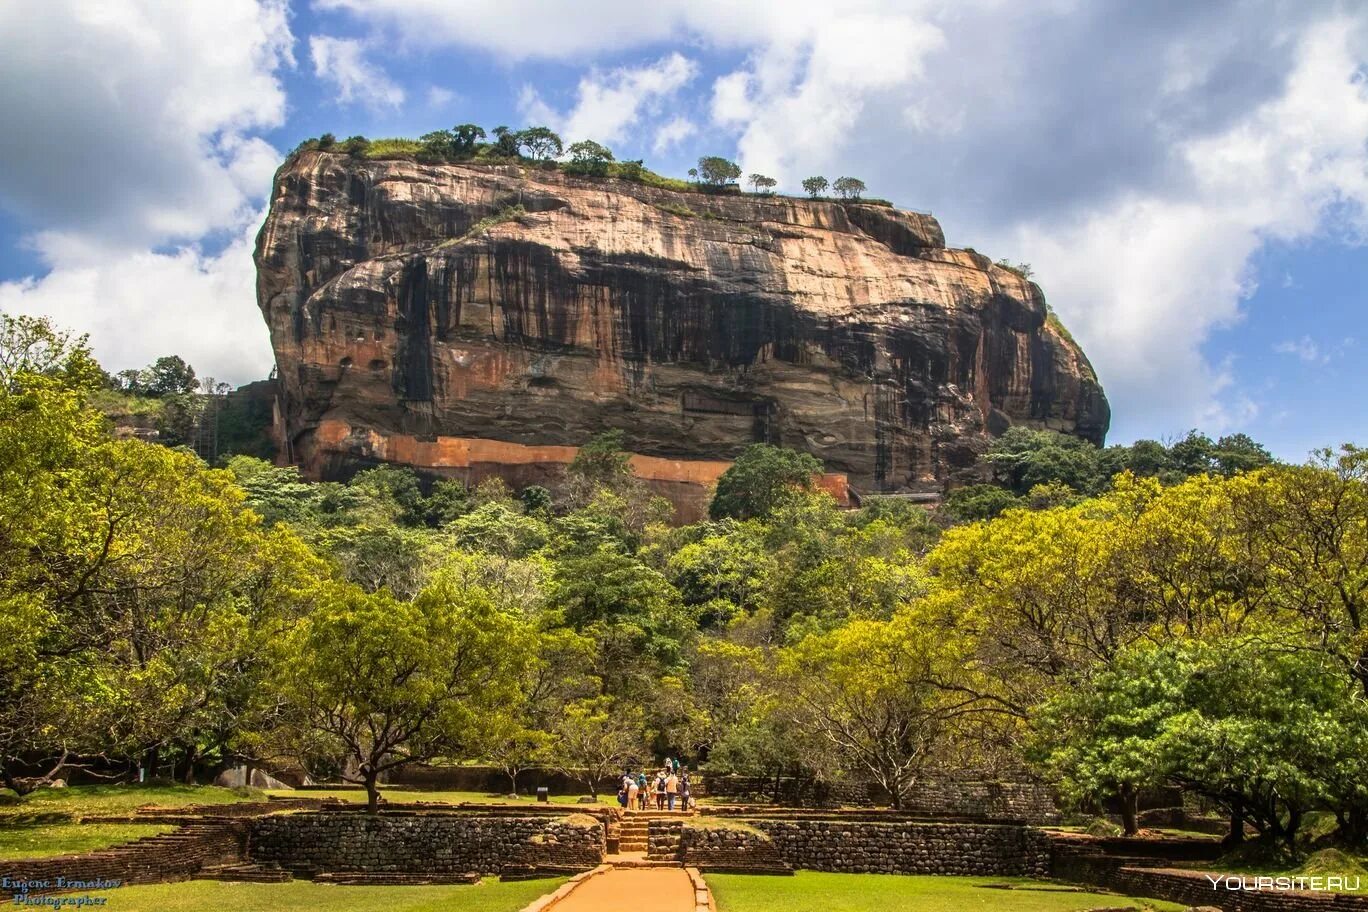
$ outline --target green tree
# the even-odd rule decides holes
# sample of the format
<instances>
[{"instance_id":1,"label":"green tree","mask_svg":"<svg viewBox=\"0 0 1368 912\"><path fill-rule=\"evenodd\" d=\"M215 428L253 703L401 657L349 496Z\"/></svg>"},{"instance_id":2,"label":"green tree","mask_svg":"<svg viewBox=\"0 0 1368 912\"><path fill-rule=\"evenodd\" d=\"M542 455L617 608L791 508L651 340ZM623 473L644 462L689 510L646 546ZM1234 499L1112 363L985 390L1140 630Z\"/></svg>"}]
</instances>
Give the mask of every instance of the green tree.
<instances>
[{"instance_id":1,"label":"green tree","mask_svg":"<svg viewBox=\"0 0 1368 912\"><path fill-rule=\"evenodd\" d=\"M734 162L719 156L706 156L699 159L697 171L704 184L715 187L721 187L733 182L742 174L741 167Z\"/></svg>"},{"instance_id":2,"label":"green tree","mask_svg":"<svg viewBox=\"0 0 1368 912\"><path fill-rule=\"evenodd\" d=\"M565 167L566 173L600 176L607 175L610 165L614 159L613 152L595 141L583 140L572 144L568 150L570 160Z\"/></svg>"},{"instance_id":3,"label":"green tree","mask_svg":"<svg viewBox=\"0 0 1368 912\"><path fill-rule=\"evenodd\" d=\"M529 634L520 620L497 612L488 596L439 577L411 602L402 602L383 592L367 595L355 590L340 590L291 634L286 643L279 681L279 696L291 708L294 737L311 752L323 751L346 759L355 769L344 776L365 786L371 813L378 809L380 775L410 763L460 753L485 742L517 695L517 682L530 650Z\"/></svg>"},{"instance_id":4,"label":"green tree","mask_svg":"<svg viewBox=\"0 0 1368 912\"><path fill-rule=\"evenodd\" d=\"M630 766L642 763L647 755L644 736L645 720L641 708L635 704L614 701L606 696L574 701L567 705L555 723L552 742L549 752L557 768L568 776L584 783L590 796L597 798L599 782L621 773Z\"/></svg>"},{"instance_id":5,"label":"green tree","mask_svg":"<svg viewBox=\"0 0 1368 912\"><path fill-rule=\"evenodd\" d=\"M802 186L805 192L809 194L811 198L816 199L820 197L825 193L829 186L827 179L821 176L815 176L806 178L802 181Z\"/></svg>"},{"instance_id":6,"label":"green tree","mask_svg":"<svg viewBox=\"0 0 1368 912\"><path fill-rule=\"evenodd\" d=\"M781 654L780 669L792 698L791 709L794 724L829 741L850 768L863 770L888 791L894 807L899 809L910 790L937 752L946 748L959 721L980 709L978 698L948 689L966 657L962 643L913 611L906 611L887 621L855 620L828 633L809 636Z\"/></svg>"},{"instance_id":7,"label":"green tree","mask_svg":"<svg viewBox=\"0 0 1368 912\"><path fill-rule=\"evenodd\" d=\"M455 126L451 131L452 137L452 150L455 156L464 158L473 155L479 142L485 139L486 134L482 127L474 124L467 123Z\"/></svg>"},{"instance_id":8,"label":"green tree","mask_svg":"<svg viewBox=\"0 0 1368 912\"><path fill-rule=\"evenodd\" d=\"M710 516L715 520L730 517L741 519L769 516L788 492L795 490L811 490L815 479L822 471L821 463L810 454L766 444L751 444L719 478L709 509Z\"/></svg>"},{"instance_id":9,"label":"green tree","mask_svg":"<svg viewBox=\"0 0 1368 912\"><path fill-rule=\"evenodd\" d=\"M1168 772L1156 746L1168 720L1180 710L1184 683L1183 670L1172 663L1153 662L1153 653L1137 652L1126 655L1118 665L1101 672L1084 686L1062 689L1034 713L1031 720L1032 737L1028 754L1067 797L1080 802L1116 799L1120 806L1124 835L1131 836L1138 834L1138 802L1141 789L1166 783Z\"/></svg>"},{"instance_id":10,"label":"green tree","mask_svg":"<svg viewBox=\"0 0 1368 912\"><path fill-rule=\"evenodd\" d=\"M148 395L155 396L165 396L191 393L199 388L199 383L192 367L179 356L171 355L159 358L147 368L143 385Z\"/></svg>"},{"instance_id":11,"label":"green tree","mask_svg":"<svg viewBox=\"0 0 1368 912\"><path fill-rule=\"evenodd\" d=\"M494 127L492 134L495 138L495 150L502 156L514 158L519 157L521 146L519 138L520 134L503 125Z\"/></svg>"},{"instance_id":12,"label":"green tree","mask_svg":"<svg viewBox=\"0 0 1368 912\"><path fill-rule=\"evenodd\" d=\"M772 188L777 186L777 180L762 174L757 173L753 173L748 177L747 181L756 193L767 193L772 192Z\"/></svg>"},{"instance_id":13,"label":"green tree","mask_svg":"<svg viewBox=\"0 0 1368 912\"><path fill-rule=\"evenodd\" d=\"M975 484L952 489L946 496L940 508L942 513L954 522L971 522L993 518L999 515L1005 510L1021 505L1020 499L1010 491L997 485L985 484Z\"/></svg>"},{"instance_id":14,"label":"green tree","mask_svg":"<svg viewBox=\"0 0 1368 912\"><path fill-rule=\"evenodd\" d=\"M836 179L831 188L843 199L859 200L860 196L866 189L866 184L857 178L844 176Z\"/></svg>"},{"instance_id":15,"label":"green tree","mask_svg":"<svg viewBox=\"0 0 1368 912\"><path fill-rule=\"evenodd\" d=\"M531 158L541 160L546 160L560 156L563 151L562 139L547 127L541 126L534 126L518 132L515 137L519 148L526 148Z\"/></svg>"}]
</instances>

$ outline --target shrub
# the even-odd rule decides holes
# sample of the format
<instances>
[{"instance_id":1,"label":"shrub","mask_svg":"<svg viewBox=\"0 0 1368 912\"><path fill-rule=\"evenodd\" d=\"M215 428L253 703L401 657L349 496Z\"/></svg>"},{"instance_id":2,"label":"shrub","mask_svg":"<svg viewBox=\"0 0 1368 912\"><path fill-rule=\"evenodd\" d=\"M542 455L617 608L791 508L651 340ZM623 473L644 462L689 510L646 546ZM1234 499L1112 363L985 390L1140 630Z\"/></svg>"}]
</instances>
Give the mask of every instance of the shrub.
<instances>
[{"instance_id":1,"label":"shrub","mask_svg":"<svg viewBox=\"0 0 1368 912\"><path fill-rule=\"evenodd\" d=\"M365 157L369 159L413 159L425 150L425 142L402 138L386 138L369 141L364 153Z\"/></svg>"},{"instance_id":2,"label":"shrub","mask_svg":"<svg viewBox=\"0 0 1368 912\"><path fill-rule=\"evenodd\" d=\"M356 135L344 140L339 147L341 151L354 157L364 157L370 145L369 141L364 136Z\"/></svg>"}]
</instances>

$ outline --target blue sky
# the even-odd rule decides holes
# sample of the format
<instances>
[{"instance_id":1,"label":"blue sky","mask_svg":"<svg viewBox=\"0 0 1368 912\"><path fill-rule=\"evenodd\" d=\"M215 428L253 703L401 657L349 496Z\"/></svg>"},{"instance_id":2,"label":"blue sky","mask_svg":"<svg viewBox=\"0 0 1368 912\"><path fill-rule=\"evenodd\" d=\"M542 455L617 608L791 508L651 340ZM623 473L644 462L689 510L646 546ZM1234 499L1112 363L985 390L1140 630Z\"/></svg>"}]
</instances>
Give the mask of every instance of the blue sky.
<instances>
[{"instance_id":1,"label":"blue sky","mask_svg":"<svg viewBox=\"0 0 1368 912\"><path fill-rule=\"evenodd\" d=\"M157 0L53 0L39 8L0 7L0 225L0 310L49 314L90 337L107 368L134 367L168 351L185 354L202 374L242 383L270 370L270 351L254 299L250 251L276 164L299 140L320 134L413 135L460 122L551 125L571 140L591 137L664 173L682 175L700 154L725 154L793 189L808 174L855 174L896 204L935 212L952 244L1031 264L1048 298L1089 354L1114 406L1112 441L1244 430L1291 460L1316 447L1366 440L1364 296L1368 277L1368 7L1338 2L1008 0L660 0L649 5L621 0L219 0L209 5Z\"/></svg>"}]
</instances>

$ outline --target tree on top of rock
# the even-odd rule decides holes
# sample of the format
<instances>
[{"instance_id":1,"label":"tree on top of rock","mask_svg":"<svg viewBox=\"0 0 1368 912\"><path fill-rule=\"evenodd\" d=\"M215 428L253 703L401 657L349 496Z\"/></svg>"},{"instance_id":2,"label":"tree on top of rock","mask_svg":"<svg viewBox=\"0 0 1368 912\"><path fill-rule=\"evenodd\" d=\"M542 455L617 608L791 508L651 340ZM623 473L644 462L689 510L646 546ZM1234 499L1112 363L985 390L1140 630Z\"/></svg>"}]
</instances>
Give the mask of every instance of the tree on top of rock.
<instances>
[{"instance_id":1,"label":"tree on top of rock","mask_svg":"<svg viewBox=\"0 0 1368 912\"><path fill-rule=\"evenodd\" d=\"M564 169L569 173L602 176L608 173L609 165L614 161L614 154L606 147L591 140L584 140L572 144L567 151L571 158Z\"/></svg>"},{"instance_id":2,"label":"tree on top of rock","mask_svg":"<svg viewBox=\"0 0 1368 912\"><path fill-rule=\"evenodd\" d=\"M705 156L698 160L698 171L701 181L708 185L718 187L724 186L738 179L742 172L740 166L728 159L718 156Z\"/></svg>"},{"instance_id":3,"label":"tree on top of rock","mask_svg":"<svg viewBox=\"0 0 1368 912\"><path fill-rule=\"evenodd\" d=\"M501 155L508 157L518 157L520 150L519 134L513 131L507 126L502 125L494 127L492 133L495 138L494 146L497 152Z\"/></svg>"},{"instance_id":4,"label":"tree on top of rock","mask_svg":"<svg viewBox=\"0 0 1368 912\"><path fill-rule=\"evenodd\" d=\"M540 160L544 160L559 156L563 151L563 145L560 136L544 126L537 126L518 132L516 137L519 147L527 149L529 157Z\"/></svg>"},{"instance_id":5,"label":"tree on top of rock","mask_svg":"<svg viewBox=\"0 0 1368 912\"><path fill-rule=\"evenodd\" d=\"M865 183L857 178L842 176L836 180L832 186L836 193L844 199L851 199L858 200L860 196L866 189Z\"/></svg>"},{"instance_id":6,"label":"tree on top of rock","mask_svg":"<svg viewBox=\"0 0 1368 912\"><path fill-rule=\"evenodd\" d=\"M753 173L748 177L748 182L757 193L770 193L777 184L777 180L771 177L757 173Z\"/></svg>"},{"instance_id":7,"label":"tree on top of rock","mask_svg":"<svg viewBox=\"0 0 1368 912\"><path fill-rule=\"evenodd\" d=\"M825 193L829 186L827 179L822 176L814 176L802 180L802 188L814 199L818 198Z\"/></svg>"}]
</instances>

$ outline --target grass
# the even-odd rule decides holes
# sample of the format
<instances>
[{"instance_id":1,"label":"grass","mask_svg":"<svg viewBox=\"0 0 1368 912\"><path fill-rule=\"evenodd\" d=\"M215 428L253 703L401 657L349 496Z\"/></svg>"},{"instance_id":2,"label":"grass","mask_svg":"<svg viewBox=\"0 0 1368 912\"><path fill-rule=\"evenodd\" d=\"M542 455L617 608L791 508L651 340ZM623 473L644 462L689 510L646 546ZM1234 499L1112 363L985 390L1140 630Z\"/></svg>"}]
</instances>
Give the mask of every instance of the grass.
<instances>
[{"instance_id":1,"label":"grass","mask_svg":"<svg viewBox=\"0 0 1368 912\"><path fill-rule=\"evenodd\" d=\"M248 789L230 789L207 786L125 786L101 785L39 790L23 797L0 791L0 860L53 856L94 851L175 829L161 824L116 824L82 823L81 818L95 816L126 816L143 805L174 807L203 804L210 805L264 799L264 792Z\"/></svg>"},{"instance_id":2,"label":"grass","mask_svg":"<svg viewBox=\"0 0 1368 912\"><path fill-rule=\"evenodd\" d=\"M95 895L109 898L108 907L124 912L197 912L230 908L236 912L284 912L324 910L331 912L514 912L564 883L563 878L502 883L491 879L474 885L384 887L380 886L339 886L300 881L277 884L265 884L200 881L123 887Z\"/></svg>"},{"instance_id":3,"label":"grass","mask_svg":"<svg viewBox=\"0 0 1368 912\"><path fill-rule=\"evenodd\" d=\"M1314 877L1337 876L1352 878L1368 878L1368 855L1349 852L1334 848L1325 848L1311 853L1298 861L1291 859L1283 850L1254 842L1232 852L1214 862L1198 862L1186 866L1196 870L1250 876L1282 876L1286 875Z\"/></svg>"},{"instance_id":4,"label":"grass","mask_svg":"<svg viewBox=\"0 0 1368 912\"><path fill-rule=\"evenodd\" d=\"M9 826L42 823L77 822L81 817L126 815L145 804L166 807L222 804L265 799L265 793L255 789L232 789L208 786L162 785L98 785L39 790L19 798L8 792L0 792L0 830Z\"/></svg>"},{"instance_id":5,"label":"grass","mask_svg":"<svg viewBox=\"0 0 1368 912\"><path fill-rule=\"evenodd\" d=\"M667 202L654 204L656 208L673 215L689 218L696 217L697 213L692 209L681 204Z\"/></svg>"},{"instance_id":6,"label":"grass","mask_svg":"<svg viewBox=\"0 0 1368 912\"><path fill-rule=\"evenodd\" d=\"M421 145L417 140L402 138L383 138L381 139L370 140L365 152L365 157L371 159L396 158L411 158L421 150Z\"/></svg>"},{"instance_id":7,"label":"grass","mask_svg":"<svg viewBox=\"0 0 1368 912\"><path fill-rule=\"evenodd\" d=\"M34 824L11 824L0 827L0 861L19 859L51 857L97 851L145 837L172 831L176 827L161 825L117 824L38 823Z\"/></svg>"},{"instance_id":8,"label":"grass","mask_svg":"<svg viewBox=\"0 0 1368 912\"><path fill-rule=\"evenodd\" d=\"M791 877L712 874L705 876L721 912L886 912L891 908L904 912L1081 912L1088 909L1130 907L1167 912L1176 912L1184 908L1181 904L1095 893L1065 891L1047 884L1020 879L996 879L940 876L910 876L867 874L846 874L800 871ZM986 889L984 884L1012 884L1013 890Z\"/></svg>"}]
</instances>

